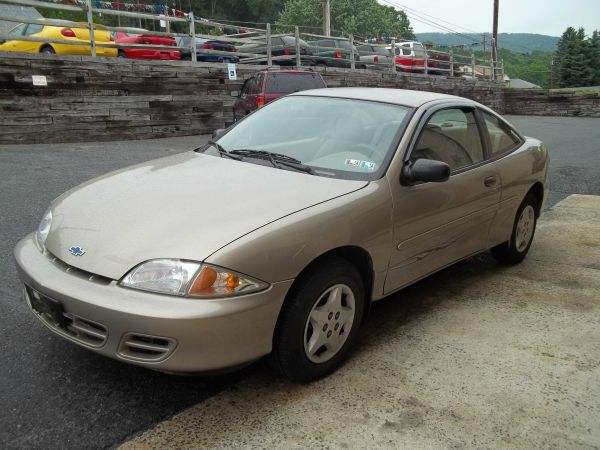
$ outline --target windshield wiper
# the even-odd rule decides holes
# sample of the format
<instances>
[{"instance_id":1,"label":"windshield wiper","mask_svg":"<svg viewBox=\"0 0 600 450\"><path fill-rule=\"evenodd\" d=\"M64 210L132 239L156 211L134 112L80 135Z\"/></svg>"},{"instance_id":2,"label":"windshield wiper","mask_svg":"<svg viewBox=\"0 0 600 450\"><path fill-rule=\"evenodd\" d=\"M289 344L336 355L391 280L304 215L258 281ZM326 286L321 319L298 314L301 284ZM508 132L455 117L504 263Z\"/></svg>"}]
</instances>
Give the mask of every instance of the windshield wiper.
<instances>
[{"instance_id":1,"label":"windshield wiper","mask_svg":"<svg viewBox=\"0 0 600 450\"><path fill-rule=\"evenodd\" d=\"M269 160L273 166L280 169L283 166L314 175L314 170L309 166L304 164L299 160L290 156L262 150L242 149L237 149L230 152L233 155L239 155L243 157L249 157Z\"/></svg>"},{"instance_id":2,"label":"windshield wiper","mask_svg":"<svg viewBox=\"0 0 600 450\"><path fill-rule=\"evenodd\" d=\"M218 142L211 140L207 142L209 143L207 144L211 145L217 149L221 157L225 156L235 160L240 161L243 159L239 157L234 155L229 152L221 145Z\"/></svg>"}]
</instances>

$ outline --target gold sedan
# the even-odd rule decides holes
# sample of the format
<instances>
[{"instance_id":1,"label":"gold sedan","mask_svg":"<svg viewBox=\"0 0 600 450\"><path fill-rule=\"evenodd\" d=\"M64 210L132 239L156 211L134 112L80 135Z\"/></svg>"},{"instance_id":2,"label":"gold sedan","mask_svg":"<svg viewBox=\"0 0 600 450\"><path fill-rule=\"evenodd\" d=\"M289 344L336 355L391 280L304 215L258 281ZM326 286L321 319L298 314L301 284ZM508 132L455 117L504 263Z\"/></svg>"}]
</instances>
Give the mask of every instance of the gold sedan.
<instances>
[{"instance_id":1,"label":"gold sedan","mask_svg":"<svg viewBox=\"0 0 600 450\"><path fill-rule=\"evenodd\" d=\"M35 53L78 55L91 55L90 34L88 28L79 28L88 24L64 21L66 26L59 26L49 25L42 20L38 23L26 24L21 22L7 34L14 38L0 44L0 51L9 51ZM101 43L111 42L110 31L94 28L94 38L96 42ZM118 50L110 47L96 46L97 56L116 57ZM20 37L42 38L52 40L74 41L74 44L50 42L43 42L23 40L19 40Z\"/></svg>"}]
</instances>

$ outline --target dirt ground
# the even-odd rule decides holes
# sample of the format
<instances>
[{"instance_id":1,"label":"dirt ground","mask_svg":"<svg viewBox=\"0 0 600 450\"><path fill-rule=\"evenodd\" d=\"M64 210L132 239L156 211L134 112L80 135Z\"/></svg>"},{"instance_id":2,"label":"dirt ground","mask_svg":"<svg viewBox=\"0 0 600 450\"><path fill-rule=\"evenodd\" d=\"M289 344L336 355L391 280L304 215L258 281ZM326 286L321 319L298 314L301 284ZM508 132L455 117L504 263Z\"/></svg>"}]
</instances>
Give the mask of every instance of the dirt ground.
<instances>
[{"instance_id":1,"label":"dirt ground","mask_svg":"<svg viewBox=\"0 0 600 450\"><path fill-rule=\"evenodd\" d=\"M458 448L467 447L506 448L600 448L600 196L571 195L546 212L540 222L529 258L516 267L500 267L487 255L478 256L439 273L378 304L363 331L360 346L345 366L328 378L309 385L293 385L273 376L267 369L261 369L242 382L209 399L174 416L123 445L123 449L156 448Z\"/></svg>"}]
</instances>

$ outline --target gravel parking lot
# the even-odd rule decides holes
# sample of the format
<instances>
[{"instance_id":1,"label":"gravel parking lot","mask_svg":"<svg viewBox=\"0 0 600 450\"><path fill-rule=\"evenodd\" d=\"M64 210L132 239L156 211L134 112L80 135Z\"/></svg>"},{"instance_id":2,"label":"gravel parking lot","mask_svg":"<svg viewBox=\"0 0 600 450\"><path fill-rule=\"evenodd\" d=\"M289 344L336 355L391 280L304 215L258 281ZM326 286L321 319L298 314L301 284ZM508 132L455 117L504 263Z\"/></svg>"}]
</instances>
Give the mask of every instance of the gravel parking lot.
<instances>
[{"instance_id":1,"label":"gravel parking lot","mask_svg":"<svg viewBox=\"0 0 600 450\"><path fill-rule=\"evenodd\" d=\"M499 268L486 254L469 260L428 279L379 304L365 330L363 342L352 360L336 375L311 386L293 386L274 378L260 363L232 375L210 378L173 377L122 364L93 354L50 334L26 309L12 259L12 249L17 240L34 229L51 199L88 178L137 162L194 148L207 140L207 136L113 143L0 146L1 233L0 250L0 334L2 342L0 433L0 448L97 448L114 446L183 410L182 415L126 445L199 446L378 446L600 447L600 349L599 204L594 197L571 198L544 216L531 256L523 265L508 269ZM550 149L552 161L550 206L572 194L600 195L600 120L594 119L511 117L511 121L526 134L542 138ZM171 442L160 435L168 432Z\"/></svg>"},{"instance_id":2,"label":"gravel parking lot","mask_svg":"<svg viewBox=\"0 0 600 450\"><path fill-rule=\"evenodd\" d=\"M270 373L262 371L220 394L180 414L124 445L122 449L153 448L438 448L598 448L600 440L600 196L571 196L557 204L540 223L533 251L521 265L504 269L484 255L437 274L378 304L364 332L360 348L342 369L325 379L304 387L275 380Z\"/></svg>"}]
</instances>

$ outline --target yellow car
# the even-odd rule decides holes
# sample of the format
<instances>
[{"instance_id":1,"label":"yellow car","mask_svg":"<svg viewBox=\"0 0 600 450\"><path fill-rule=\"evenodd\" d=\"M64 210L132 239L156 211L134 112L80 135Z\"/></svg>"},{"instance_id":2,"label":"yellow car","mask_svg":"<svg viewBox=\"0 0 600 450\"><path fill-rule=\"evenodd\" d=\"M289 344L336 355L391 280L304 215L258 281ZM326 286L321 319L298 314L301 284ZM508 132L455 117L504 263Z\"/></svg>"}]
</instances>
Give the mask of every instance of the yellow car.
<instances>
[{"instance_id":1,"label":"yellow car","mask_svg":"<svg viewBox=\"0 0 600 450\"><path fill-rule=\"evenodd\" d=\"M46 24L42 19L37 23L29 24L21 23L9 31L8 35L15 38L1 43L0 47L0 51L8 51L38 53L77 55L91 55L91 51L89 29L85 28L78 28L78 26L87 25L87 23L64 22L66 26L55 26ZM17 40L22 36L51 39L58 39L77 42L84 42L89 45L75 45L59 43L51 43ZM94 28L94 40L99 43L108 42L112 42L110 36L110 31ZM117 48L97 46L96 49L97 56L116 57L118 52Z\"/></svg>"}]
</instances>

